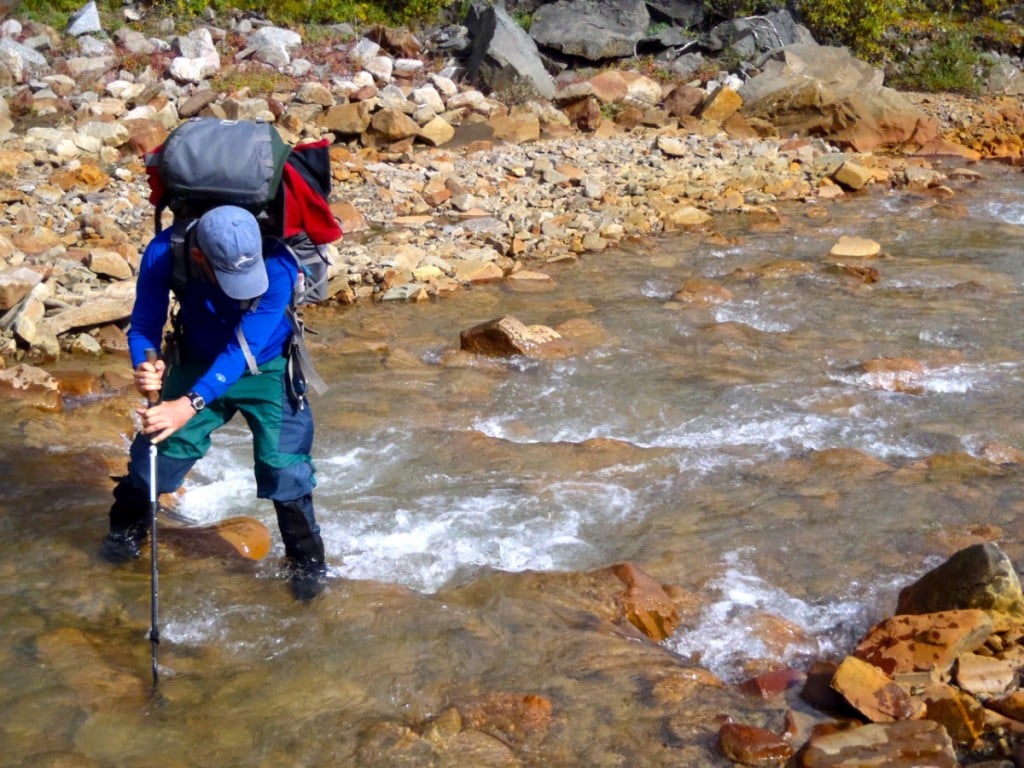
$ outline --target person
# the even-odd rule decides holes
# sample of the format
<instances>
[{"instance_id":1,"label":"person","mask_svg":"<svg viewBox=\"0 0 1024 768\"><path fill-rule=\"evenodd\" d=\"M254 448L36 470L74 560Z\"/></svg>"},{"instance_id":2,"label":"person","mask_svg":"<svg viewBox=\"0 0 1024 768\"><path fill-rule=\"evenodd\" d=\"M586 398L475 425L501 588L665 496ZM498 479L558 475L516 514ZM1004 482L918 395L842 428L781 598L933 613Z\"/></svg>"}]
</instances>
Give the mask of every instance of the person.
<instances>
[{"instance_id":1,"label":"person","mask_svg":"<svg viewBox=\"0 0 1024 768\"><path fill-rule=\"evenodd\" d=\"M295 598L310 599L322 590L326 574L325 552L313 505L315 468L310 455L314 434L313 416L304 395L292 388L287 359L294 327L288 314L299 267L283 246L267 241L269 251L264 257L262 235L254 215L239 207L226 205L210 209L195 222L187 245L191 261L187 289L180 298L172 364L146 361L147 350L160 349L169 309L173 265L170 227L151 240L142 257L128 336L134 384L140 395L163 391L162 402L138 410L142 426L131 445L127 475L118 481L109 513L109 532L102 545L102 557L114 563L138 558L149 530L149 442L157 443L157 492L176 492L193 465L209 451L211 434L240 411L252 433L257 497L273 500ZM250 360L258 369L258 376L251 373Z\"/></svg>"}]
</instances>

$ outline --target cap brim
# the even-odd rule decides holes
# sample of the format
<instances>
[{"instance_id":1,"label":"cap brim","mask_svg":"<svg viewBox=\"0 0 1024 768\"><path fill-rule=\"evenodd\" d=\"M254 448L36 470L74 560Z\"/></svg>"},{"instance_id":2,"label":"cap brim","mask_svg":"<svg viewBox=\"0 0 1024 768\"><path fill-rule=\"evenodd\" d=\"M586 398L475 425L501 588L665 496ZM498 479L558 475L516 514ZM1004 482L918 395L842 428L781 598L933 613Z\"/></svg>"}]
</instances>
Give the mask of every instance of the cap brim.
<instances>
[{"instance_id":1,"label":"cap brim","mask_svg":"<svg viewBox=\"0 0 1024 768\"><path fill-rule=\"evenodd\" d=\"M269 285L269 280L264 266L260 263L259 267L243 274L235 273L224 273L214 270L221 290L229 297L236 300L251 300L265 293Z\"/></svg>"}]
</instances>

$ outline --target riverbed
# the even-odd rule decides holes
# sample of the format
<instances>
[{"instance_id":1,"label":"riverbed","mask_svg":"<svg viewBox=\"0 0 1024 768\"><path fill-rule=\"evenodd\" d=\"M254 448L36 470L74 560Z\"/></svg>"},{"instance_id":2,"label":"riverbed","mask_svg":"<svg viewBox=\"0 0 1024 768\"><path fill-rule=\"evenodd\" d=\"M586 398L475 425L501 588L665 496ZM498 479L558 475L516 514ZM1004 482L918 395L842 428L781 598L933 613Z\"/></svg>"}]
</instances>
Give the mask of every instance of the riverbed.
<instances>
[{"instance_id":1,"label":"riverbed","mask_svg":"<svg viewBox=\"0 0 1024 768\"><path fill-rule=\"evenodd\" d=\"M794 203L770 213L718 215L713 230L641 239L574 261L543 265L550 282L485 284L433 302L318 309L310 314L314 355L331 389L312 400L317 417L318 508L332 576L328 592L309 605L293 602L278 567L282 553L269 504L255 500L245 425L231 424L188 482L178 510L199 522L242 513L259 517L276 535L272 555L257 564L168 553L161 563L160 695L151 691L149 559L117 569L98 560L112 471L131 426L123 398L83 395L58 416L15 410L4 415L0 576L0 695L5 765L154 763L160 765L453 765L473 754L477 765L729 765L713 745L722 714L776 728L789 701L749 701L732 686L757 670L843 656L871 623L893 612L897 590L965 544L996 539L1015 561L1021 557L1021 307L1024 176L1007 166L982 164L978 183L963 179L942 190L871 192L824 204ZM662 644L648 643L586 610L587 574L626 560L688 597L679 628ZM508 314L526 323L586 330L564 358L479 360L457 354L460 330ZM529 732L472 725L472 714L493 696L534 697L550 705ZM839 259L829 252L843 235L874 239L882 252L871 259ZM428 739L451 710L462 713L461 741ZM111 369L111 361L67 361L61 366ZM698 672L712 674L726 685L691 684ZM702 286L699 296L677 294L686 284Z\"/></svg>"}]
</instances>

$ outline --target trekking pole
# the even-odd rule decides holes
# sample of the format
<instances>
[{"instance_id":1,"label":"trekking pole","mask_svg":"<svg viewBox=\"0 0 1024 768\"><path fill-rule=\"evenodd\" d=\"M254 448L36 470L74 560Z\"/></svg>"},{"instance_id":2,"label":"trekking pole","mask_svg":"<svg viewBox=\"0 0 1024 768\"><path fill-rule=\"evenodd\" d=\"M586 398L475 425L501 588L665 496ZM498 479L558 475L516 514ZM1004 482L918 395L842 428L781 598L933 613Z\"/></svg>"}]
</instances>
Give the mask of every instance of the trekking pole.
<instances>
[{"instance_id":1,"label":"trekking pole","mask_svg":"<svg viewBox=\"0 0 1024 768\"><path fill-rule=\"evenodd\" d=\"M151 563L151 625L149 636L151 642L153 687L155 692L159 682L157 651L160 639L158 623L158 585L157 546L157 519L159 507L157 487L157 460L158 452L156 444L150 440L149 449L149 480ZM156 349L148 348L145 353L147 362L155 363L159 357ZM156 405L160 400L160 393L156 391L147 393L147 398L150 405Z\"/></svg>"}]
</instances>

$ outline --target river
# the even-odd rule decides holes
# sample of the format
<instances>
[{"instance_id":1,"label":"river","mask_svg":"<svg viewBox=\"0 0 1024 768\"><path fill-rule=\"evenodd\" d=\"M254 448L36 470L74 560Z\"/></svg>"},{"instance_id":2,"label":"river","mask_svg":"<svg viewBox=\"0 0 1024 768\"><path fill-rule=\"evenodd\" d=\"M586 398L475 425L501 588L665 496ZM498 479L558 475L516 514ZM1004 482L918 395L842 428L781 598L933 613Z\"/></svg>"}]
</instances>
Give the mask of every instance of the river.
<instances>
[{"instance_id":1,"label":"river","mask_svg":"<svg viewBox=\"0 0 1024 768\"><path fill-rule=\"evenodd\" d=\"M314 354L332 389L312 400L317 416L318 506L332 577L327 593L308 606L292 601L277 569L281 549L269 504L254 500L246 431L232 424L188 482L180 511L203 522L234 514L257 515L275 534L275 552L257 565L168 554L160 568L160 695L150 693L150 577L148 559L116 569L98 560L112 471L130 425L117 398L79 397L59 416L4 407L0 532L2 765L494 765L595 766L730 765L713 747L721 713L777 728L786 703L750 702L731 686L754 670L843 656L871 623L893 612L897 590L965 544L996 539L1015 561L1022 555L1021 404L1024 175L1003 165L979 165L982 180L951 179L954 194L879 190L822 205L800 204L766 215L719 215L715 231L641 240L545 268L553 281L530 289L490 284L427 303L316 310L311 316ZM587 589L582 575L625 560L693 597L679 629L661 645L640 643L577 607L565 595ZM462 329L505 315L553 327L572 321L590 330L574 354L558 359L470 360L455 354ZM538 696L551 704L543 725L524 737L490 726L493 743L428 741L431 724L455 706L467 723L479 702L497 693ZM878 270L873 283L828 255L844 234L878 241L882 255L856 264ZM694 668L710 671L730 685L667 698L653 693L660 681ZM672 301L673 295L691 278L716 287L714 303ZM111 369L111 364L67 360L61 366ZM784 620L789 641L763 628Z\"/></svg>"}]
</instances>

